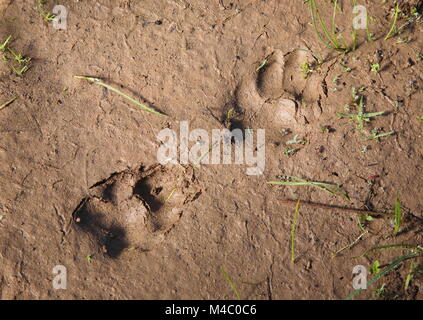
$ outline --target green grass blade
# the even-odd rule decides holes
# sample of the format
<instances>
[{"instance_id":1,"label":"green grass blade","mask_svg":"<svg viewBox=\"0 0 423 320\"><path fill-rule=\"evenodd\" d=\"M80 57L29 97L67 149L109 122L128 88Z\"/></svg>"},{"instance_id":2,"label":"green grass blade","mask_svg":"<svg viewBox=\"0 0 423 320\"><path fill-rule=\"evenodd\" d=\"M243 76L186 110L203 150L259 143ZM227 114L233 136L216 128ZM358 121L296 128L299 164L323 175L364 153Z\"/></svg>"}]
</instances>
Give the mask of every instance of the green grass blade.
<instances>
[{"instance_id":1,"label":"green grass blade","mask_svg":"<svg viewBox=\"0 0 423 320\"><path fill-rule=\"evenodd\" d=\"M399 8L399 4L397 4L395 10L394 18L393 23L388 33L384 39L385 41L389 39L392 35L394 32L396 24L400 10Z\"/></svg>"},{"instance_id":2,"label":"green grass blade","mask_svg":"<svg viewBox=\"0 0 423 320\"><path fill-rule=\"evenodd\" d=\"M396 236L397 235L399 231L401 226L402 218L401 203L397 194L394 206L394 236Z\"/></svg>"},{"instance_id":3,"label":"green grass blade","mask_svg":"<svg viewBox=\"0 0 423 320\"><path fill-rule=\"evenodd\" d=\"M0 51L4 51L6 49L7 45L12 37L10 34L9 36L0 46Z\"/></svg>"},{"instance_id":4,"label":"green grass blade","mask_svg":"<svg viewBox=\"0 0 423 320\"><path fill-rule=\"evenodd\" d=\"M391 132L390 132L379 134L376 136L376 139L380 139L381 138L390 136L395 134L395 132L393 131Z\"/></svg>"},{"instance_id":5,"label":"green grass blade","mask_svg":"<svg viewBox=\"0 0 423 320\"><path fill-rule=\"evenodd\" d=\"M385 114L387 112L383 111L380 111L382 112L365 113L362 114L362 117L365 118L370 118L378 116L381 116Z\"/></svg>"},{"instance_id":6,"label":"green grass blade","mask_svg":"<svg viewBox=\"0 0 423 320\"><path fill-rule=\"evenodd\" d=\"M348 114L344 113L336 112L337 115L342 118L353 118L353 119L357 118L357 115L355 114Z\"/></svg>"},{"instance_id":7,"label":"green grass blade","mask_svg":"<svg viewBox=\"0 0 423 320\"><path fill-rule=\"evenodd\" d=\"M267 66L268 62L268 59L267 58L263 60L261 64L257 67L256 71L259 71L266 66Z\"/></svg>"},{"instance_id":8,"label":"green grass blade","mask_svg":"<svg viewBox=\"0 0 423 320\"><path fill-rule=\"evenodd\" d=\"M295 181L269 181L266 183L271 185L292 186L310 186L318 189L328 193L332 195L340 195L349 201L350 200L347 194L343 190L336 186L331 184L319 182L309 181L304 180L300 178L291 176L288 176L285 178L290 179Z\"/></svg>"},{"instance_id":9,"label":"green grass blade","mask_svg":"<svg viewBox=\"0 0 423 320\"><path fill-rule=\"evenodd\" d=\"M237 298L237 300L241 300L240 295L236 287L228 273L225 271L223 267L222 266L221 271L225 279L229 284L232 290L235 294Z\"/></svg>"},{"instance_id":10,"label":"green grass blade","mask_svg":"<svg viewBox=\"0 0 423 320\"><path fill-rule=\"evenodd\" d=\"M374 40L371 31L370 33L369 23L369 19L370 21L369 16L367 12L366 28L367 39L369 42Z\"/></svg>"},{"instance_id":11,"label":"green grass blade","mask_svg":"<svg viewBox=\"0 0 423 320\"><path fill-rule=\"evenodd\" d=\"M5 108L15 101L17 98L16 96L15 98L13 98L8 101L7 101L1 105L0 106L0 110L4 109Z\"/></svg>"},{"instance_id":12,"label":"green grass blade","mask_svg":"<svg viewBox=\"0 0 423 320\"><path fill-rule=\"evenodd\" d=\"M80 79L84 79L88 81L104 87L116 93L139 107L144 110L154 114L164 116L169 116L167 115L159 112L134 99L117 89L111 86L106 84L98 78L92 77L83 76L79 75L75 75L74 77Z\"/></svg>"},{"instance_id":13,"label":"green grass blade","mask_svg":"<svg viewBox=\"0 0 423 320\"><path fill-rule=\"evenodd\" d=\"M336 13L338 0L334 0L334 6L332 20L332 24L331 28L332 36L335 42L336 43L337 43L336 32ZM338 47L338 44L337 45Z\"/></svg>"},{"instance_id":14,"label":"green grass blade","mask_svg":"<svg viewBox=\"0 0 423 320\"><path fill-rule=\"evenodd\" d=\"M288 182L278 181L270 181L266 183L273 185L290 186L303 186L308 185L307 183L303 182L294 182L286 181Z\"/></svg>"}]
</instances>

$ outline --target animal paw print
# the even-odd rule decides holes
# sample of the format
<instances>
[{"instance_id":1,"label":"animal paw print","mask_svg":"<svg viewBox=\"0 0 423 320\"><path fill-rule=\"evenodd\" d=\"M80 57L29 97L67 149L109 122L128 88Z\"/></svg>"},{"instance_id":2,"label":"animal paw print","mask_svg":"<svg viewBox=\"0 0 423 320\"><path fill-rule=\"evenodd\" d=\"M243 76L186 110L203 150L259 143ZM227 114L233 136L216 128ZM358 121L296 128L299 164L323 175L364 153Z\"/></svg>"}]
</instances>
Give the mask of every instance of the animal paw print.
<instances>
[{"instance_id":1,"label":"animal paw print","mask_svg":"<svg viewBox=\"0 0 423 320\"><path fill-rule=\"evenodd\" d=\"M157 165L149 168L140 167L115 174L109 178L96 184L91 188L90 196L84 199L74 213L73 217L77 231L87 232L95 245L112 258L118 257L125 248L138 248L146 250L152 249L156 245L165 239L166 234L177 224L188 204L196 199L201 194L197 188L192 168L179 166L165 166Z\"/></svg>"},{"instance_id":2,"label":"animal paw print","mask_svg":"<svg viewBox=\"0 0 423 320\"><path fill-rule=\"evenodd\" d=\"M308 52L298 50L284 54L279 50L275 50L267 57L265 62L258 68L249 70L242 79L237 87L233 101L225 106L224 115L228 114L228 110L235 110L232 114L232 122L240 123L239 127L280 129L281 128L289 128L296 131L304 130L304 126L315 122L322 112L319 105L320 97L323 91L319 76L311 74L306 78L301 72L300 63L314 59Z\"/></svg>"}]
</instances>

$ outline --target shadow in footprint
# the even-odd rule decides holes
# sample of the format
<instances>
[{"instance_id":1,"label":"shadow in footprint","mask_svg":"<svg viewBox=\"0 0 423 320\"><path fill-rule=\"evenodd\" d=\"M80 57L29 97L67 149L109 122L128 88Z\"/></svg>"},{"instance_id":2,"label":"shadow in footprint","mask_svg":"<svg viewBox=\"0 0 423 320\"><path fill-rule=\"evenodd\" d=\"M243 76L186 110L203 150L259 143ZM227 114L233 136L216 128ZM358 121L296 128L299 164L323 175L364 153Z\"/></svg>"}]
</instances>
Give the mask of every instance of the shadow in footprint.
<instances>
[{"instance_id":1,"label":"shadow in footprint","mask_svg":"<svg viewBox=\"0 0 423 320\"><path fill-rule=\"evenodd\" d=\"M156 212L160 210L164 204L157 197L163 189L160 187L156 187L152 186L149 182L149 178L147 177L137 182L135 186L134 187L134 195L138 196L145 201L145 202L149 207L151 211L152 212Z\"/></svg>"},{"instance_id":2,"label":"shadow in footprint","mask_svg":"<svg viewBox=\"0 0 423 320\"><path fill-rule=\"evenodd\" d=\"M125 232L123 228L119 226L113 226L113 227L109 229L109 236L106 240L105 245L107 252L108 256L112 258L117 258L121 254L123 250L129 246L129 244L126 240L126 236Z\"/></svg>"},{"instance_id":3,"label":"shadow in footprint","mask_svg":"<svg viewBox=\"0 0 423 320\"><path fill-rule=\"evenodd\" d=\"M126 247L128 247L125 230L121 226L117 225L108 226L105 217L107 217L107 213L103 212L98 212L91 208L90 201L89 199L85 199L73 215L77 227L93 236L96 242L105 249L107 255L112 258L117 258Z\"/></svg>"},{"instance_id":4,"label":"shadow in footprint","mask_svg":"<svg viewBox=\"0 0 423 320\"><path fill-rule=\"evenodd\" d=\"M237 92L233 98L232 98L230 102L226 103L223 109L220 122L235 135L231 139L231 143L243 142L244 137L244 133L246 129L244 122L245 113L244 113L243 109L239 104L237 100Z\"/></svg>"},{"instance_id":5,"label":"shadow in footprint","mask_svg":"<svg viewBox=\"0 0 423 320\"><path fill-rule=\"evenodd\" d=\"M90 196L84 199L73 213L74 226L77 230L87 234L91 245L93 242L95 247L111 258L117 258L128 247L150 249L165 239L166 234L180 219L187 203L192 202L197 193L193 172L189 167L167 167L156 165L146 168L142 166L113 174L107 179L101 181L90 189Z\"/></svg>"}]
</instances>

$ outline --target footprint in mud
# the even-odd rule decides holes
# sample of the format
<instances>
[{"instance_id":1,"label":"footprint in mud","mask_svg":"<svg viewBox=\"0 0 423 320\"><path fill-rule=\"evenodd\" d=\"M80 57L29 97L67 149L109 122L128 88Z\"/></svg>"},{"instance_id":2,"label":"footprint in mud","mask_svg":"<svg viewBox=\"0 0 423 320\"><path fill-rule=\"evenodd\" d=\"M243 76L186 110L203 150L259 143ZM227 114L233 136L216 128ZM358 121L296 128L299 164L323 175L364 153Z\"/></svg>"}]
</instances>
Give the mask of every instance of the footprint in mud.
<instances>
[{"instance_id":1,"label":"footprint in mud","mask_svg":"<svg viewBox=\"0 0 423 320\"><path fill-rule=\"evenodd\" d=\"M251 68L245 75L236 89L233 99L224 107L222 119L228 119L227 113L232 109L231 122L227 124L228 129L233 129L233 123L239 123L238 127L287 128L294 129L301 129L306 125L314 122L320 115L322 111L319 104L323 90L321 77L313 74L306 78L300 71L300 64L306 61L310 63L314 58L306 51L298 50L284 54L279 50L274 50L267 58L267 63L258 70Z\"/></svg>"},{"instance_id":2,"label":"footprint in mud","mask_svg":"<svg viewBox=\"0 0 423 320\"><path fill-rule=\"evenodd\" d=\"M278 50L271 54L267 59L267 63L261 68L257 71L257 76L256 84L257 90L260 96L265 99L278 99L283 95L284 91L284 77L285 59L283 53Z\"/></svg>"},{"instance_id":3,"label":"footprint in mud","mask_svg":"<svg viewBox=\"0 0 423 320\"><path fill-rule=\"evenodd\" d=\"M92 241L105 253L112 258L118 257L125 248L139 248L145 250L149 250L162 241L168 233L180 219L188 204L197 199L200 193L196 186L193 170L189 167L156 165L148 168L141 167L114 174L109 178L94 185L90 190L90 196L84 199L73 214L74 225L77 231L87 232Z\"/></svg>"}]
</instances>

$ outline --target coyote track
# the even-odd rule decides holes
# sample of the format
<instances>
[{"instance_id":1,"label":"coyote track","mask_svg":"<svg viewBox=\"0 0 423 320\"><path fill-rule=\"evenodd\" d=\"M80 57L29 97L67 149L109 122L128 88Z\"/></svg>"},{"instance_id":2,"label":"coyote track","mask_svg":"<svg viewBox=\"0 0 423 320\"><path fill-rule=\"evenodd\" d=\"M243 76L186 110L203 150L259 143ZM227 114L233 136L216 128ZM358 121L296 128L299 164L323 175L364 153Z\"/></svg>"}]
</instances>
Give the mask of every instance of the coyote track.
<instances>
[{"instance_id":1,"label":"coyote track","mask_svg":"<svg viewBox=\"0 0 423 320\"><path fill-rule=\"evenodd\" d=\"M163 166L157 165L148 168L140 167L114 174L109 178L96 184L91 188L90 196L84 199L73 214L74 224L77 230L87 232L100 249L111 257L116 257L126 248L152 249L156 244L160 243L180 219L187 205L201 194L195 186L195 180L192 168L179 166Z\"/></svg>"}]
</instances>

